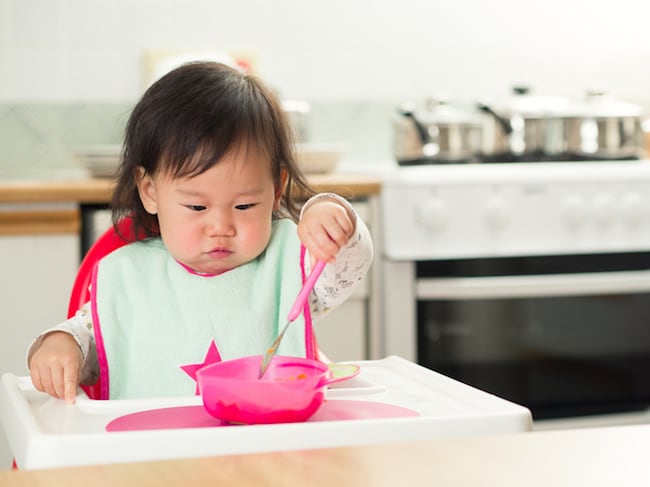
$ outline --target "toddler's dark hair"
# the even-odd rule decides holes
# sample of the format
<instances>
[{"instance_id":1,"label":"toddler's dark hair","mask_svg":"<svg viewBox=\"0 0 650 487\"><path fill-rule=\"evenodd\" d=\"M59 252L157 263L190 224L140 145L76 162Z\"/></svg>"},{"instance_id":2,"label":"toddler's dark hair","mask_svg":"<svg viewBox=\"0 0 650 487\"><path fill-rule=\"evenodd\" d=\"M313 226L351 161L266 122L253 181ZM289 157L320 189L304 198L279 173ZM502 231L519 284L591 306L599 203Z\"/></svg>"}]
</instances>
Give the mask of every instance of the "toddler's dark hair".
<instances>
[{"instance_id":1,"label":"toddler's dark hair","mask_svg":"<svg viewBox=\"0 0 650 487\"><path fill-rule=\"evenodd\" d=\"M296 164L292 134L287 119L275 94L256 77L221 63L209 62L192 62L184 65L168 73L148 88L133 110L127 123L121 163L117 176L117 182L112 201L112 217L114 225L125 216L132 216L136 236L153 237L160 235L157 217L146 212L138 194L136 183L140 166L151 176L162 169L175 177L191 177L201 174L219 162L221 158L240 143L251 143L271 160L273 178L276 185L281 184L281 169L287 169L288 179L279 209L274 216L298 219L300 207L295 195L305 198L314 194Z\"/></svg>"}]
</instances>

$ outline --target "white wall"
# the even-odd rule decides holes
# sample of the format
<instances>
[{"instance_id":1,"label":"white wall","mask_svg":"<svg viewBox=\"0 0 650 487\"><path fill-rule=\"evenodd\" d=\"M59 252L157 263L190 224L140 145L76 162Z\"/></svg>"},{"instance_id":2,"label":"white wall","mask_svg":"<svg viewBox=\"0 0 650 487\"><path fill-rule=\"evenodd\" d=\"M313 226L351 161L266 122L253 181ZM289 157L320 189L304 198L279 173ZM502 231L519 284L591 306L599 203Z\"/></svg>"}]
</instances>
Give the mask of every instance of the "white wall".
<instances>
[{"instance_id":1,"label":"white wall","mask_svg":"<svg viewBox=\"0 0 650 487\"><path fill-rule=\"evenodd\" d=\"M587 89L597 88L650 106L650 3L645 0L364 0L309 1L305 0L122 0L106 1L70 0L0 0L0 102L35 101L123 101L138 98L143 86L141 64L143 53L150 49L213 48L255 51L259 73L286 96L320 100L339 99L414 99L443 90L459 98L502 98L513 83L529 83L540 93L580 96Z\"/></svg>"}]
</instances>

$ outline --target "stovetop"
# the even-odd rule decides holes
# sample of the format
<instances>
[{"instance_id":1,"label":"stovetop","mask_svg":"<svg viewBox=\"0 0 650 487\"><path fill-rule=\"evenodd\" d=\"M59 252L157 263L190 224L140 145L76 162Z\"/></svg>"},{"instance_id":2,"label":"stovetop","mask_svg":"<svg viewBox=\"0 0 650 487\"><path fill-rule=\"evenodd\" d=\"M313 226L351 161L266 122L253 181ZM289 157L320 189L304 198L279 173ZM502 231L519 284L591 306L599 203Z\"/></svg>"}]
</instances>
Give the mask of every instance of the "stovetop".
<instances>
[{"instance_id":1,"label":"stovetop","mask_svg":"<svg viewBox=\"0 0 650 487\"><path fill-rule=\"evenodd\" d=\"M541 152L532 152L521 155L515 155L510 153L496 154L485 156L479 156L466 160L435 158L420 158L405 160L399 160L397 165L404 166L435 165L462 164L525 163L552 162L582 162L605 161L635 161L641 159L636 156L606 157L598 157L568 153L550 156Z\"/></svg>"}]
</instances>

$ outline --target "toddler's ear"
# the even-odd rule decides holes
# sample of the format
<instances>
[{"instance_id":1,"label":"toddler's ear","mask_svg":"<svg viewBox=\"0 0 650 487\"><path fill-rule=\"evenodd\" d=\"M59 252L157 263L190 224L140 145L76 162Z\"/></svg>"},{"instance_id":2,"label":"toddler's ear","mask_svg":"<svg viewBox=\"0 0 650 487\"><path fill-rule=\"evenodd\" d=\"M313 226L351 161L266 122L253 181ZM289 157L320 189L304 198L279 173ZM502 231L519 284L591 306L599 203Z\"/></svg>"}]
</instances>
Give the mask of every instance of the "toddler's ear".
<instances>
[{"instance_id":1,"label":"toddler's ear","mask_svg":"<svg viewBox=\"0 0 650 487\"><path fill-rule=\"evenodd\" d=\"M288 173L286 168L281 168L280 181L279 185L275 189L275 199L273 209L276 210L279 208L280 202L286 186L288 178Z\"/></svg>"},{"instance_id":2,"label":"toddler's ear","mask_svg":"<svg viewBox=\"0 0 650 487\"><path fill-rule=\"evenodd\" d=\"M137 184L138 192L144 208L149 213L153 215L157 214L157 200L155 186L150 175L146 173L143 167L138 167Z\"/></svg>"}]
</instances>

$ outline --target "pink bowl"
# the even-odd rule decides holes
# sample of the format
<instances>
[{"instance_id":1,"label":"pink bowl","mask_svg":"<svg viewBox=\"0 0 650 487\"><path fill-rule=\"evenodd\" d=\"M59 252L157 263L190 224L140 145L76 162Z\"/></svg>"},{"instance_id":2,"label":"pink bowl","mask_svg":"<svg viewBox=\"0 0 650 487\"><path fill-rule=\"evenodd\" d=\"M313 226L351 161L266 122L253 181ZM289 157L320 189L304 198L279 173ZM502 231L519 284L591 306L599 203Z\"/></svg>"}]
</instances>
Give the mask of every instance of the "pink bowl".
<instances>
[{"instance_id":1,"label":"pink bowl","mask_svg":"<svg viewBox=\"0 0 650 487\"><path fill-rule=\"evenodd\" d=\"M343 379L339 378L332 379L328 366L322 362L298 357L274 356L262 379L258 378L262 355L244 357L212 364L197 371L197 379L204 406L211 415L221 420L236 423L253 424L298 422L307 420L319 409L325 399L325 389L327 385Z\"/></svg>"}]
</instances>

